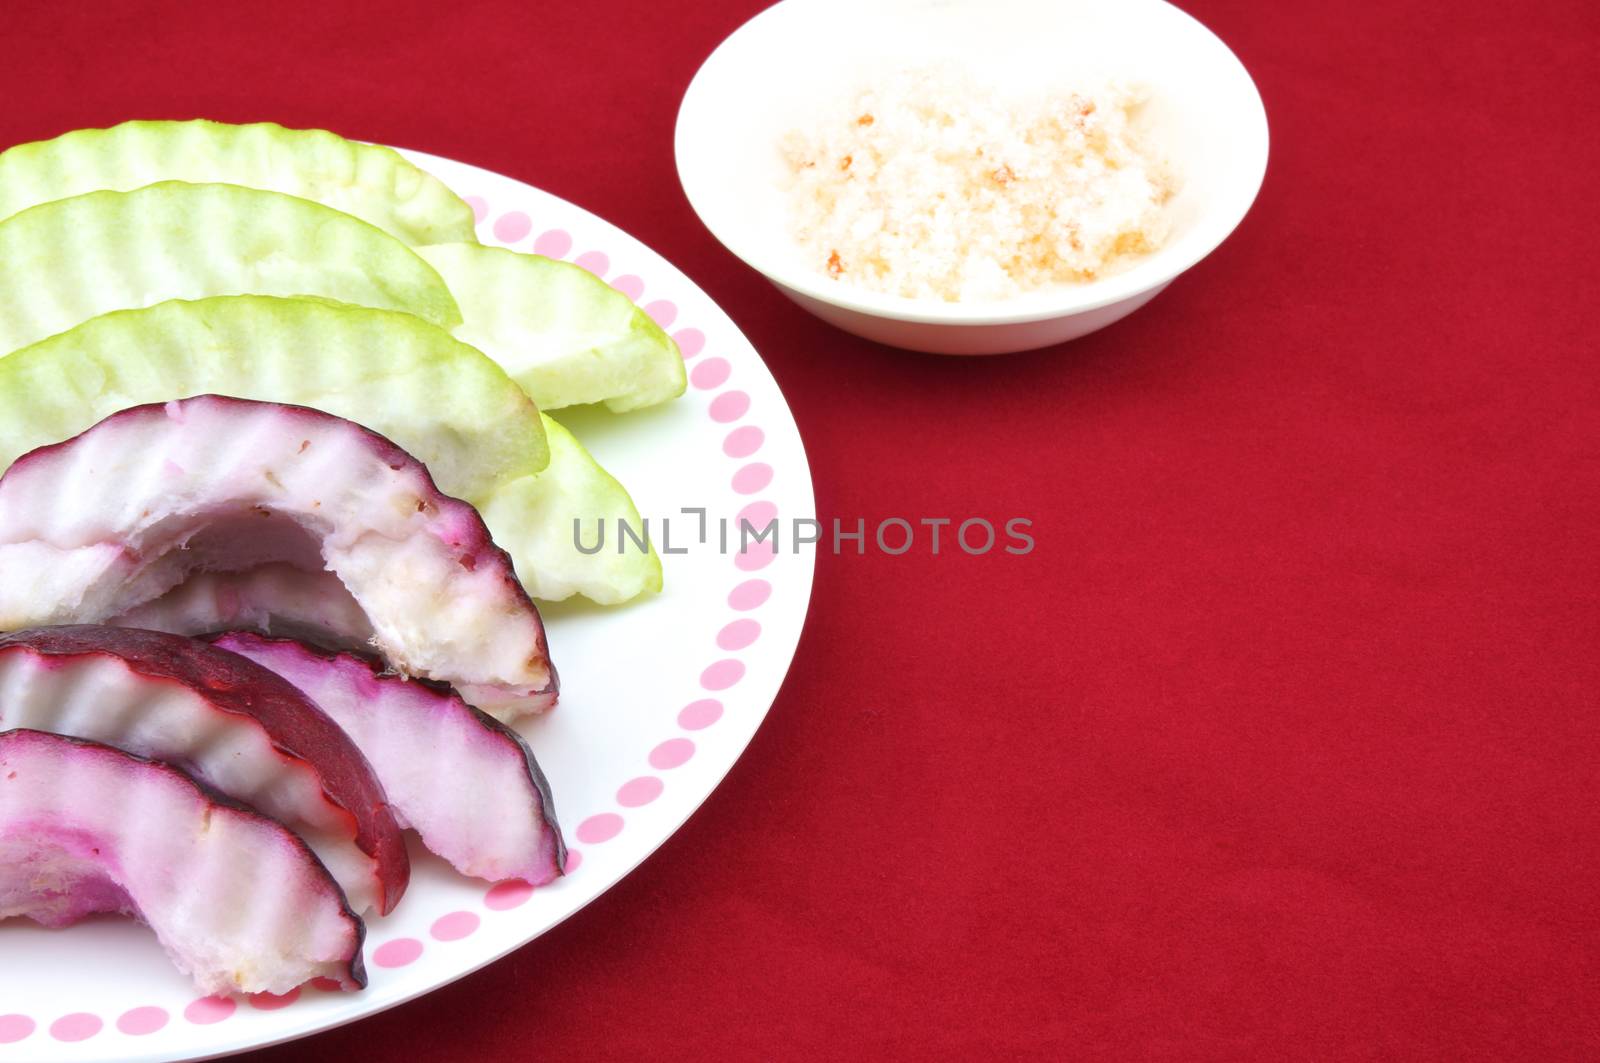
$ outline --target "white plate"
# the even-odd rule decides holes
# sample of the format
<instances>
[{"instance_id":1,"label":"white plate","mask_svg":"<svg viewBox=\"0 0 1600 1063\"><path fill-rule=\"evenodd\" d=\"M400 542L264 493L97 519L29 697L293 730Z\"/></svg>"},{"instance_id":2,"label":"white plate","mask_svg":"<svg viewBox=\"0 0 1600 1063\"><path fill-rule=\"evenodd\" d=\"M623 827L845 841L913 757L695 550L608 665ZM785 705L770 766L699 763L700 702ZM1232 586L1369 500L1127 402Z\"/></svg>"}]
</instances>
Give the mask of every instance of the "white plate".
<instances>
[{"instance_id":1,"label":"white plate","mask_svg":"<svg viewBox=\"0 0 1600 1063\"><path fill-rule=\"evenodd\" d=\"M672 548L689 552L665 557L667 587L657 598L617 610L566 603L545 608L551 651L563 679L559 709L521 728L549 777L575 866L564 880L539 890L469 881L415 847L412 883L396 914L369 922L365 955L371 985L360 993L327 992L309 986L285 999L199 1000L144 928L126 920L94 919L63 931L47 931L19 919L0 924L0 1059L50 1061L193 1059L232 1053L312 1034L387 1009L460 977L530 941L597 897L663 843L707 797L745 748L774 699L795 651L809 602L814 558L811 548L791 552L787 521L815 516L812 484L796 424L770 372L729 318L682 273L629 235L578 207L515 180L454 161L408 153L475 205L484 241L576 260L634 297L676 335L687 357L692 381L685 398L661 408L616 417L585 409L560 417L629 488L656 536L663 517L672 517ZM734 523L751 506L762 524L772 512L784 521L783 550L722 553L717 518ZM679 512L688 506L708 510L709 544L698 544L699 517Z\"/></svg>"}]
</instances>

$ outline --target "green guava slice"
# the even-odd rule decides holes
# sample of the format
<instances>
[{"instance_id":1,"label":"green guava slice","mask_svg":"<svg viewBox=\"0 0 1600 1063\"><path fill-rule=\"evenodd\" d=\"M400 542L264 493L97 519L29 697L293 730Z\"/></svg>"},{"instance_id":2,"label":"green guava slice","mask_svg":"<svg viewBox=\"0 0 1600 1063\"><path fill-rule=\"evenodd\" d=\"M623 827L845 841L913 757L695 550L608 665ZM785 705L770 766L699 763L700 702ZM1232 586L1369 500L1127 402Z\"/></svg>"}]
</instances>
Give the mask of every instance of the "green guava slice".
<instances>
[{"instance_id":1,"label":"green guava slice","mask_svg":"<svg viewBox=\"0 0 1600 1063\"><path fill-rule=\"evenodd\" d=\"M646 530L637 507L624 487L599 465L571 433L547 415L543 419L552 461L542 474L503 486L480 509L495 541L512 555L518 576L534 599L557 602L578 594L602 605L620 604L648 592L659 592L663 586L662 562L653 547L638 550L630 539L618 550L619 520L644 539ZM596 544L598 523L606 526L604 546L589 554L578 548L579 539L589 548Z\"/></svg>"},{"instance_id":2,"label":"green guava slice","mask_svg":"<svg viewBox=\"0 0 1600 1063\"><path fill-rule=\"evenodd\" d=\"M461 323L457 304L436 271L396 238L354 217L294 196L231 185L167 182L128 192L98 191L30 208L0 223L0 352L8 353L113 310L140 308L168 300L235 294L313 296L410 313L448 329Z\"/></svg>"},{"instance_id":3,"label":"green guava slice","mask_svg":"<svg viewBox=\"0 0 1600 1063\"><path fill-rule=\"evenodd\" d=\"M80 129L50 140L21 144L0 154L0 220L33 206L98 190L129 191L157 182L226 183L280 192L315 201L365 220L410 245L475 240L474 211L442 183L389 148L351 141L325 130L288 129L275 123L228 124L196 119L192 121L131 121L106 129Z\"/></svg>"},{"instance_id":4,"label":"green guava slice","mask_svg":"<svg viewBox=\"0 0 1600 1063\"><path fill-rule=\"evenodd\" d=\"M496 359L544 410L601 402L617 413L659 404L682 395L686 386L685 366L677 346L664 330L629 298L583 268L546 257L468 243L455 243L416 249L442 275L459 303L465 321L454 333Z\"/></svg>"},{"instance_id":5,"label":"green guava slice","mask_svg":"<svg viewBox=\"0 0 1600 1063\"><path fill-rule=\"evenodd\" d=\"M549 461L549 451L535 405L495 362L436 326L410 314L338 303L268 296L238 295L166 303L99 316L0 360L0 472L28 451L75 436L118 410L206 393L313 407L357 423L391 439L425 463L443 492L476 503L504 484L540 472Z\"/></svg>"}]
</instances>

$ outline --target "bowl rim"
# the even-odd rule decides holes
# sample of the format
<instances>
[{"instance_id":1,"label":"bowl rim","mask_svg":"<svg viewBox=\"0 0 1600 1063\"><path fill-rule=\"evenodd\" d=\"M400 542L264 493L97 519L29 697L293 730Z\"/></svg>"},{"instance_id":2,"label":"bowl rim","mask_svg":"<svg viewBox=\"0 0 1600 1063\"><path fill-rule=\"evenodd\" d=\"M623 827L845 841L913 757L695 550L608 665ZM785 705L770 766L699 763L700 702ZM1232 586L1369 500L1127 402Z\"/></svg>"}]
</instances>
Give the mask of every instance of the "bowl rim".
<instances>
[{"instance_id":1,"label":"bowl rim","mask_svg":"<svg viewBox=\"0 0 1600 1063\"><path fill-rule=\"evenodd\" d=\"M1250 90L1247 110L1238 117L1254 147L1245 167L1217 201L1220 209L1203 213L1195 238L1183 241L1184 254L1164 254L1161 248L1126 270L1077 286L1031 292L1007 299L957 302L918 299L841 285L814 271L781 269L736 233L714 221L703 193L699 199L690 174L687 127L695 109L708 95L708 68L752 26L775 17L777 11L806 5L812 0L779 0L742 23L718 44L700 65L679 103L674 132L675 167L686 198L701 223L724 248L776 285L813 300L862 315L907 323L964 326L1024 324L1091 312L1162 287L1206 258L1244 221L1264 182L1271 147L1265 106L1256 83L1235 53L1203 23L1167 0L1140 0L1192 25L1221 49L1224 65L1232 67Z\"/></svg>"}]
</instances>

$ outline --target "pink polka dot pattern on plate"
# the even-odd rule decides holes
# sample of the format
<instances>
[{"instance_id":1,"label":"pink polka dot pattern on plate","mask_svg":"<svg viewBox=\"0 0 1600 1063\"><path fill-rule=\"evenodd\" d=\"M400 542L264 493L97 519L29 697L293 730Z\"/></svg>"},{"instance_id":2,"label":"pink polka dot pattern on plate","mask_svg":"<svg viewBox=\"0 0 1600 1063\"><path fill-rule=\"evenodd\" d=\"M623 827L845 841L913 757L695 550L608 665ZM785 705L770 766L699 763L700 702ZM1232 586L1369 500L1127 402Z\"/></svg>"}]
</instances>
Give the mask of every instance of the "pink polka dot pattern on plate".
<instances>
[{"instance_id":1,"label":"pink polka dot pattern on plate","mask_svg":"<svg viewBox=\"0 0 1600 1063\"><path fill-rule=\"evenodd\" d=\"M684 328L673 334L672 338L679 348L685 360L691 359L701 353L706 343L706 337L701 330L693 328Z\"/></svg>"},{"instance_id":2,"label":"pink polka dot pattern on plate","mask_svg":"<svg viewBox=\"0 0 1600 1063\"><path fill-rule=\"evenodd\" d=\"M747 572L759 571L770 565L776 559L776 546L770 541L757 544L752 542L747 548L735 556L735 565L740 571Z\"/></svg>"},{"instance_id":3,"label":"pink polka dot pattern on plate","mask_svg":"<svg viewBox=\"0 0 1600 1063\"><path fill-rule=\"evenodd\" d=\"M475 913L463 910L444 915L435 921L430 928L430 935L439 941L454 941L466 938L477 930L481 921Z\"/></svg>"},{"instance_id":4,"label":"pink polka dot pattern on plate","mask_svg":"<svg viewBox=\"0 0 1600 1063\"><path fill-rule=\"evenodd\" d=\"M466 196L463 201L471 208L476 222L481 223L488 216L488 204L481 196Z\"/></svg>"},{"instance_id":5,"label":"pink polka dot pattern on plate","mask_svg":"<svg viewBox=\"0 0 1600 1063\"><path fill-rule=\"evenodd\" d=\"M731 366L724 358L712 358L696 365L690 375L691 382L697 389L710 390L718 387L727 381L731 373ZM716 418L715 411L712 416Z\"/></svg>"},{"instance_id":6,"label":"pink polka dot pattern on plate","mask_svg":"<svg viewBox=\"0 0 1600 1063\"><path fill-rule=\"evenodd\" d=\"M399 968L416 961L423 953L423 944L419 939L402 937L391 940L376 949L372 956L375 965L385 968Z\"/></svg>"},{"instance_id":7,"label":"pink polka dot pattern on plate","mask_svg":"<svg viewBox=\"0 0 1600 1063\"><path fill-rule=\"evenodd\" d=\"M599 277L604 278L610 267L609 257L605 253L598 251L587 251L577 257L574 261L576 265Z\"/></svg>"},{"instance_id":8,"label":"pink polka dot pattern on plate","mask_svg":"<svg viewBox=\"0 0 1600 1063\"><path fill-rule=\"evenodd\" d=\"M644 806L656 800L664 790L664 785L661 780L653 776L641 776L628 781L617 791L616 798L618 804L626 808L635 808Z\"/></svg>"},{"instance_id":9,"label":"pink polka dot pattern on plate","mask_svg":"<svg viewBox=\"0 0 1600 1063\"><path fill-rule=\"evenodd\" d=\"M50 1025L50 1035L57 1040L65 1042L76 1042L86 1040L96 1035L102 1030L104 1023L98 1016L85 1012L67 1014Z\"/></svg>"},{"instance_id":10,"label":"pink polka dot pattern on plate","mask_svg":"<svg viewBox=\"0 0 1600 1063\"><path fill-rule=\"evenodd\" d=\"M577 839L586 844L601 844L614 838L622 831L624 824L622 817L612 813L602 813L590 817L582 822L575 831Z\"/></svg>"},{"instance_id":11,"label":"pink polka dot pattern on plate","mask_svg":"<svg viewBox=\"0 0 1600 1063\"><path fill-rule=\"evenodd\" d=\"M192 1001L184 1010L184 1017L191 1023L198 1025L207 1025L222 1021L234 1014L237 1004L232 998L219 996L209 996Z\"/></svg>"},{"instance_id":12,"label":"pink polka dot pattern on plate","mask_svg":"<svg viewBox=\"0 0 1600 1063\"><path fill-rule=\"evenodd\" d=\"M737 514L739 522L747 522L750 526L758 531L764 528L778 517L778 507L772 502L764 500L758 500L747 505Z\"/></svg>"},{"instance_id":13,"label":"pink polka dot pattern on plate","mask_svg":"<svg viewBox=\"0 0 1600 1063\"><path fill-rule=\"evenodd\" d=\"M729 595L729 606L738 611L749 611L759 607L769 600L772 588L770 583L762 579L751 579L739 584Z\"/></svg>"},{"instance_id":14,"label":"pink polka dot pattern on plate","mask_svg":"<svg viewBox=\"0 0 1600 1063\"><path fill-rule=\"evenodd\" d=\"M670 327L677 317L678 310L675 304L668 300L658 300L650 303L643 308L647 314L662 328Z\"/></svg>"},{"instance_id":15,"label":"pink polka dot pattern on plate","mask_svg":"<svg viewBox=\"0 0 1600 1063\"><path fill-rule=\"evenodd\" d=\"M705 689L715 691L725 690L739 682L745 674L745 665L736 659L723 659L706 668L702 673L700 683Z\"/></svg>"},{"instance_id":16,"label":"pink polka dot pattern on plate","mask_svg":"<svg viewBox=\"0 0 1600 1063\"><path fill-rule=\"evenodd\" d=\"M493 232L496 239L508 243L515 243L525 238L532 229L532 223L528 215L520 211L512 211L501 216L494 223Z\"/></svg>"},{"instance_id":17,"label":"pink polka dot pattern on plate","mask_svg":"<svg viewBox=\"0 0 1600 1063\"><path fill-rule=\"evenodd\" d=\"M759 623L749 619L739 619L725 626L717 635L717 645L722 649L728 651L737 651L748 647L759 638L761 630Z\"/></svg>"},{"instance_id":18,"label":"pink polka dot pattern on plate","mask_svg":"<svg viewBox=\"0 0 1600 1063\"><path fill-rule=\"evenodd\" d=\"M0 1044L8 1044L20 1041L31 1035L37 1027L33 1019L25 1015L17 1014L0 1015Z\"/></svg>"},{"instance_id":19,"label":"pink polka dot pattern on plate","mask_svg":"<svg viewBox=\"0 0 1600 1063\"><path fill-rule=\"evenodd\" d=\"M747 495L756 493L764 489L772 482L774 471L770 465L758 461L744 466L737 471L732 480L732 487L738 493Z\"/></svg>"},{"instance_id":20,"label":"pink polka dot pattern on plate","mask_svg":"<svg viewBox=\"0 0 1600 1063\"><path fill-rule=\"evenodd\" d=\"M542 233L534 243L533 248L536 253L552 258L564 258L573 245L572 237L565 230L555 229Z\"/></svg>"},{"instance_id":21,"label":"pink polka dot pattern on plate","mask_svg":"<svg viewBox=\"0 0 1600 1063\"><path fill-rule=\"evenodd\" d=\"M670 770L680 767L691 759L695 752L695 744L687 738L673 738L661 743L652 750L648 758L650 765L659 770Z\"/></svg>"},{"instance_id":22,"label":"pink polka dot pattern on plate","mask_svg":"<svg viewBox=\"0 0 1600 1063\"><path fill-rule=\"evenodd\" d=\"M152 1005L131 1009L120 1016L116 1024L118 1030L131 1036L141 1036L156 1032L166 1026L171 1016L163 1009Z\"/></svg>"},{"instance_id":23,"label":"pink polka dot pattern on plate","mask_svg":"<svg viewBox=\"0 0 1600 1063\"><path fill-rule=\"evenodd\" d=\"M644 281L636 275L622 275L610 282L612 287L632 300L636 300L641 297L645 289Z\"/></svg>"},{"instance_id":24,"label":"pink polka dot pattern on plate","mask_svg":"<svg viewBox=\"0 0 1600 1063\"><path fill-rule=\"evenodd\" d=\"M758 451L764 442L764 432L757 426L744 426L735 429L728 434L724 441L723 448L725 454L733 458L746 458Z\"/></svg>"},{"instance_id":25,"label":"pink polka dot pattern on plate","mask_svg":"<svg viewBox=\"0 0 1600 1063\"><path fill-rule=\"evenodd\" d=\"M247 998L251 1006L256 1010L267 1011L281 1010L295 1003L301 995L301 989L297 987L284 994L274 994L265 992L250 994Z\"/></svg>"},{"instance_id":26,"label":"pink polka dot pattern on plate","mask_svg":"<svg viewBox=\"0 0 1600 1063\"><path fill-rule=\"evenodd\" d=\"M486 907L495 911L505 911L519 907L527 902L533 894L535 888L525 880L513 879L497 883L486 892L484 902Z\"/></svg>"},{"instance_id":27,"label":"pink polka dot pattern on plate","mask_svg":"<svg viewBox=\"0 0 1600 1063\"><path fill-rule=\"evenodd\" d=\"M569 849L564 867L565 874L570 875L574 873L582 864L583 860L582 854L580 850Z\"/></svg>"},{"instance_id":28,"label":"pink polka dot pattern on plate","mask_svg":"<svg viewBox=\"0 0 1600 1063\"><path fill-rule=\"evenodd\" d=\"M683 708L678 715L679 726L686 730L701 730L714 724L720 719L724 711L721 702L714 699L702 699L691 703Z\"/></svg>"},{"instance_id":29,"label":"pink polka dot pattern on plate","mask_svg":"<svg viewBox=\"0 0 1600 1063\"><path fill-rule=\"evenodd\" d=\"M728 423L739 420L748 412L750 405L750 397L744 392L735 390L723 393L713 400L710 407L710 415L715 422Z\"/></svg>"}]
</instances>

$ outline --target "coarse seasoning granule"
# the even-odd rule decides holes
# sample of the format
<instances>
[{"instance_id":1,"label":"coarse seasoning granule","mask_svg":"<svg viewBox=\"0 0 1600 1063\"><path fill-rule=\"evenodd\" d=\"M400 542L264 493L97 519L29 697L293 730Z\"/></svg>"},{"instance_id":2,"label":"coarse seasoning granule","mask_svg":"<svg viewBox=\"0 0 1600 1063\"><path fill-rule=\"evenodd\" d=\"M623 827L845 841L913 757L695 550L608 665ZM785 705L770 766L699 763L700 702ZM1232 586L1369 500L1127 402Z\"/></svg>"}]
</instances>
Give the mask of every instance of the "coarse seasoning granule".
<instances>
[{"instance_id":1,"label":"coarse seasoning granule","mask_svg":"<svg viewBox=\"0 0 1600 1063\"><path fill-rule=\"evenodd\" d=\"M1164 206L1173 194L1173 180L1133 125L1144 95L1118 84L1009 100L974 83L957 69L943 67L903 72L857 95L814 130L790 132L780 146L792 172L792 230L814 267L844 283L912 298L958 301L1002 299L1053 285L1090 281L1162 245L1170 229Z\"/></svg>"}]
</instances>

